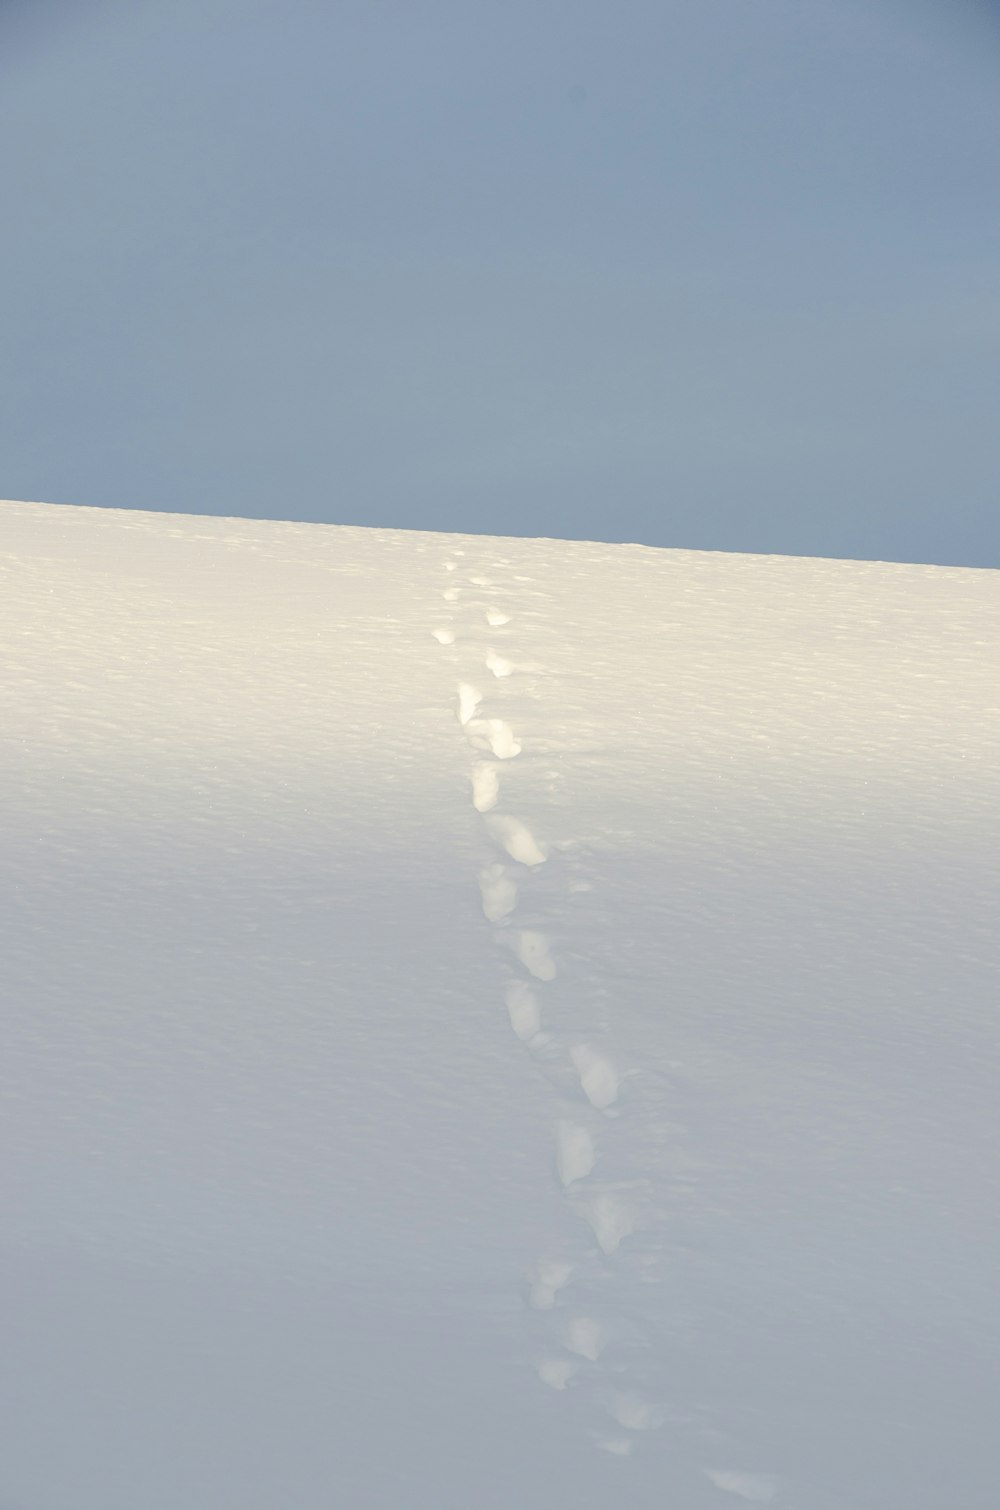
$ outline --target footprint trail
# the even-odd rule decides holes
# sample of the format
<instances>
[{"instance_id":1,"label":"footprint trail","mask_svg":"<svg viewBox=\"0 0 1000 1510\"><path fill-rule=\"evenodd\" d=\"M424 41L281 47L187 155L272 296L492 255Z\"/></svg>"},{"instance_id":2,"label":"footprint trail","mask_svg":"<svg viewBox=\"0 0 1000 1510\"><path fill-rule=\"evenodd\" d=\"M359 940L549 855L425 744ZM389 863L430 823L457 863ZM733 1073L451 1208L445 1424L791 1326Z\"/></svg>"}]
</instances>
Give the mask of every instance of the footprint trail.
<instances>
[{"instance_id":1,"label":"footprint trail","mask_svg":"<svg viewBox=\"0 0 1000 1510\"><path fill-rule=\"evenodd\" d=\"M552 994L561 974L542 899L561 883L552 845L532 821L507 808L507 793L524 789L501 775L503 766L523 755L524 739L513 717L519 674L545 672L531 661L531 647L518 645L518 617L503 600L505 590L483 571L470 576L457 550L443 565L451 578L438 599L452 609L451 623L442 611L430 634L462 670L454 692L456 721L469 749L469 794L473 811L480 817L484 855L477 877L482 914L499 948L498 1002L547 1100L551 1120L553 1197L572 1212L579 1236L573 1256L544 1254L536 1259L527 1280L526 1306L546 1336L535 1366L539 1383L577 1403L594 1424L586 1433L599 1450L624 1460L639 1442L663 1426L667 1413L661 1402L645 1392L645 1377L636 1371L637 1328L606 1302L620 1282L621 1255L639 1230L643 1181L615 1179L605 1141L622 1123L621 1095L628 1075L606 1044L607 1023L590 1035L561 1032ZM770 1479L705 1467L700 1470L720 1491L765 1503ZM590 888L578 879L565 880L566 896ZM586 996L586 982L568 980L567 986Z\"/></svg>"}]
</instances>

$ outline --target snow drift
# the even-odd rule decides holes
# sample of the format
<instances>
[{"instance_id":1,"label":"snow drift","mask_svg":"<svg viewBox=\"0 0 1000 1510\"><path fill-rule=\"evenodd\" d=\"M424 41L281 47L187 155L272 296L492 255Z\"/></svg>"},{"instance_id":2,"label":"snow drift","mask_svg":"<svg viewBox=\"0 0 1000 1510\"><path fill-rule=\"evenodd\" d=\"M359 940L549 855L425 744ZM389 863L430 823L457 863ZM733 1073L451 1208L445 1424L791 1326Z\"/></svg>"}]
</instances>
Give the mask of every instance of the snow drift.
<instances>
[{"instance_id":1,"label":"snow drift","mask_svg":"<svg viewBox=\"0 0 1000 1510\"><path fill-rule=\"evenodd\" d=\"M9 503L2 506L3 1106L2 1279L9 1305L0 1416L0 1504L21 1510L584 1510L712 1510L766 1503L778 1510L985 1510L998 1500L992 1434L1000 1371L997 928L1000 827L1000 577L993 572L398 532Z\"/></svg>"}]
</instances>

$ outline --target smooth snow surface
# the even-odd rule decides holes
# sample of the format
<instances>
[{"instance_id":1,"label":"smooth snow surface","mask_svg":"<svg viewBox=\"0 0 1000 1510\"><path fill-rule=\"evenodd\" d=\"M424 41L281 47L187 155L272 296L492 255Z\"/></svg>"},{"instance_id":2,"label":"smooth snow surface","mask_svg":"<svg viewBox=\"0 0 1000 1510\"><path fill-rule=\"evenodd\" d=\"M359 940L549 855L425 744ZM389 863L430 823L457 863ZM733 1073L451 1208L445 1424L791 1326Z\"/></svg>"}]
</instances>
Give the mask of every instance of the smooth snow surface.
<instances>
[{"instance_id":1,"label":"smooth snow surface","mask_svg":"<svg viewBox=\"0 0 1000 1510\"><path fill-rule=\"evenodd\" d=\"M1000 1501L993 1426L1000 1383L998 914L1000 835L1000 575L982 571L739 556L10 504L2 506L3 1133L0 1505L16 1510L715 1510L992 1510Z\"/></svg>"}]
</instances>

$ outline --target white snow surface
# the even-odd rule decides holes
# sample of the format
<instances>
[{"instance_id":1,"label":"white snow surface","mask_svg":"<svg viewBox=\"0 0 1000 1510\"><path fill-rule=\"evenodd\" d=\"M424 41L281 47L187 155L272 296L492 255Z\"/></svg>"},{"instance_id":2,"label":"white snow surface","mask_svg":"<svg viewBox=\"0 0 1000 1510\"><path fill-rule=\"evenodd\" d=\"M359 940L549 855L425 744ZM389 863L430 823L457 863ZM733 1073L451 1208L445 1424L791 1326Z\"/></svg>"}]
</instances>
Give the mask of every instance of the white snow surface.
<instances>
[{"instance_id":1,"label":"white snow surface","mask_svg":"<svg viewBox=\"0 0 1000 1510\"><path fill-rule=\"evenodd\" d=\"M6 1510L714 1510L757 1502L781 1510L992 1510L1000 1501L994 1422L1000 1379L1000 947L1000 573L391 531L11 503L0 507L3 1099L0 1267L6 1314L0 1406L0 1505Z\"/></svg>"}]
</instances>

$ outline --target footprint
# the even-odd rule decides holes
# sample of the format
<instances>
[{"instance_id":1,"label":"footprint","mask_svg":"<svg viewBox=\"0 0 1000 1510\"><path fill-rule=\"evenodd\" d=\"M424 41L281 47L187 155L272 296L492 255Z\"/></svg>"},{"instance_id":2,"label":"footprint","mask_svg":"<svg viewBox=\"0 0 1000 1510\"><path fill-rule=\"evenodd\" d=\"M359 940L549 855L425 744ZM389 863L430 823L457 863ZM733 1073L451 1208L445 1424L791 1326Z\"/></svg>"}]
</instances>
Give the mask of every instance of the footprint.
<instances>
[{"instance_id":1,"label":"footprint","mask_svg":"<svg viewBox=\"0 0 1000 1510\"><path fill-rule=\"evenodd\" d=\"M485 868L479 876L483 913L488 921L498 923L508 916L516 906L518 893L517 886L513 879L507 875L505 868L502 864L496 863Z\"/></svg>"},{"instance_id":2,"label":"footprint","mask_svg":"<svg viewBox=\"0 0 1000 1510\"><path fill-rule=\"evenodd\" d=\"M453 630L446 628L439 628L431 631L433 637L440 645L445 646L453 644L455 640L455 634Z\"/></svg>"},{"instance_id":3,"label":"footprint","mask_svg":"<svg viewBox=\"0 0 1000 1510\"><path fill-rule=\"evenodd\" d=\"M512 942L515 954L532 976L540 981L550 981L556 978L557 970L551 955L549 943L544 934L534 930L524 930L515 935Z\"/></svg>"},{"instance_id":4,"label":"footprint","mask_svg":"<svg viewBox=\"0 0 1000 1510\"><path fill-rule=\"evenodd\" d=\"M449 603L454 603L458 601L460 597L460 590L456 588L450 588L442 591L442 596L443 600Z\"/></svg>"},{"instance_id":5,"label":"footprint","mask_svg":"<svg viewBox=\"0 0 1000 1510\"><path fill-rule=\"evenodd\" d=\"M588 1317L578 1317L569 1322L564 1334L564 1345L567 1350L592 1362L597 1362L608 1340L603 1329L598 1322Z\"/></svg>"},{"instance_id":6,"label":"footprint","mask_svg":"<svg viewBox=\"0 0 1000 1510\"><path fill-rule=\"evenodd\" d=\"M537 997L531 986L521 980L508 983L505 994L505 1000L514 1033L523 1042L528 1042L537 1035L541 1027L541 1014Z\"/></svg>"},{"instance_id":7,"label":"footprint","mask_svg":"<svg viewBox=\"0 0 1000 1510\"><path fill-rule=\"evenodd\" d=\"M608 1411L617 1424L628 1430L637 1431L651 1430L662 1424L663 1416L662 1408L653 1404L634 1392L628 1392L615 1397L608 1406Z\"/></svg>"},{"instance_id":8,"label":"footprint","mask_svg":"<svg viewBox=\"0 0 1000 1510\"><path fill-rule=\"evenodd\" d=\"M482 761L474 763L471 774L473 805L478 813L487 813L497 804L499 793L499 782L497 768L489 762Z\"/></svg>"},{"instance_id":9,"label":"footprint","mask_svg":"<svg viewBox=\"0 0 1000 1510\"><path fill-rule=\"evenodd\" d=\"M457 563L449 561L444 563L444 567L446 571L450 572L454 572L457 568Z\"/></svg>"},{"instance_id":10,"label":"footprint","mask_svg":"<svg viewBox=\"0 0 1000 1510\"><path fill-rule=\"evenodd\" d=\"M735 1470L717 1470L705 1469L705 1474L716 1487L752 1503L768 1503L773 1500L779 1486L779 1481L774 1475L751 1473Z\"/></svg>"},{"instance_id":11,"label":"footprint","mask_svg":"<svg viewBox=\"0 0 1000 1510\"><path fill-rule=\"evenodd\" d=\"M556 1127L556 1159L559 1178L564 1187L586 1178L592 1171L597 1158L592 1138L586 1129L568 1121L560 1121Z\"/></svg>"},{"instance_id":12,"label":"footprint","mask_svg":"<svg viewBox=\"0 0 1000 1510\"><path fill-rule=\"evenodd\" d=\"M477 688L467 683L460 683L458 689L458 707L457 714L460 725L465 727L474 716L482 700L482 695Z\"/></svg>"},{"instance_id":13,"label":"footprint","mask_svg":"<svg viewBox=\"0 0 1000 1510\"><path fill-rule=\"evenodd\" d=\"M568 1360L560 1359L549 1359L541 1363L538 1368L538 1374L541 1381L550 1387L557 1390L563 1390L577 1371L575 1365Z\"/></svg>"},{"instance_id":14,"label":"footprint","mask_svg":"<svg viewBox=\"0 0 1000 1510\"><path fill-rule=\"evenodd\" d=\"M595 1445L601 1449L617 1456L627 1456L631 1454L633 1443L626 1438L615 1438L595 1437Z\"/></svg>"},{"instance_id":15,"label":"footprint","mask_svg":"<svg viewBox=\"0 0 1000 1510\"><path fill-rule=\"evenodd\" d=\"M535 867L544 863L548 857L546 851L541 848L528 828L522 821L510 816L494 816L486 820L487 827L492 836L513 860L530 867Z\"/></svg>"},{"instance_id":16,"label":"footprint","mask_svg":"<svg viewBox=\"0 0 1000 1510\"><path fill-rule=\"evenodd\" d=\"M487 624L491 627L501 627L510 623L511 619L509 615L503 613L499 610L491 608L486 611L485 617Z\"/></svg>"},{"instance_id":17,"label":"footprint","mask_svg":"<svg viewBox=\"0 0 1000 1510\"><path fill-rule=\"evenodd\" d=\"M631 1208L613 1194L602 1193L593 1197L581 1208L584 1218L588 1223L602 1252L609 1256L617 1251L623 1241L635 1231L635 1216Z\"/></svg>"},{"instance_id":18,"label":"footprint","mask_svg":"<svg viewBox=\"0 0 1000 1510\"><path fill-rule=\"evenodd\" d=\"M573 1271L572 1265L562 1260L542 1259L538 1263L536 1272L529 1295L528 1303L531 1308L537 1310L548 1310L554 1306L556 1295L568 1283Z\"/></svg>"},{"instance_id":19,"label":"footprint","mask_svg":"<svg viewBox=\"0 0 1000 1510\"><path fill-rule=\"evenodd\" d=\"M497 678L504 678L510 676L515 670L513 663L499 656L492 649L487 652L485 659L485 667Z\"/></svg>"},{"instance_id":20,"label":"footprint","mask_svg":"<svg viewBox=\"0 0 1000 1510\"><path fill-rule=\"evenodd\" d=\"M488 749L499 759L508 759L516 757L522 750L522 746L515 736L507 723L501 719L489 719L485 721L484 747Z\"/></svg>"},{"instance_id":21,"label":"footprint","mask_svg":"<svg viewBox=\"0 0 1000 1510\"><path fill-rule=\"evenodd\" d=\"M469 579L471 584L481 587L489 587L493 585L491 579L483 576L474 576Z\"/></svg>"},{"instance_id":22,"label":"footprint","mask_svg":"<svg viewBox=\"0 0 1000 1510\"><path fill-rule=\"evenodd\" d=\"M590 1104L601 1111L616 1103L620 1082L617 1072L607 1059L590 1045L582 1044L570 1049L570 1059L580 1079L581 1087Z\"/></svg>"}]
</instances>

